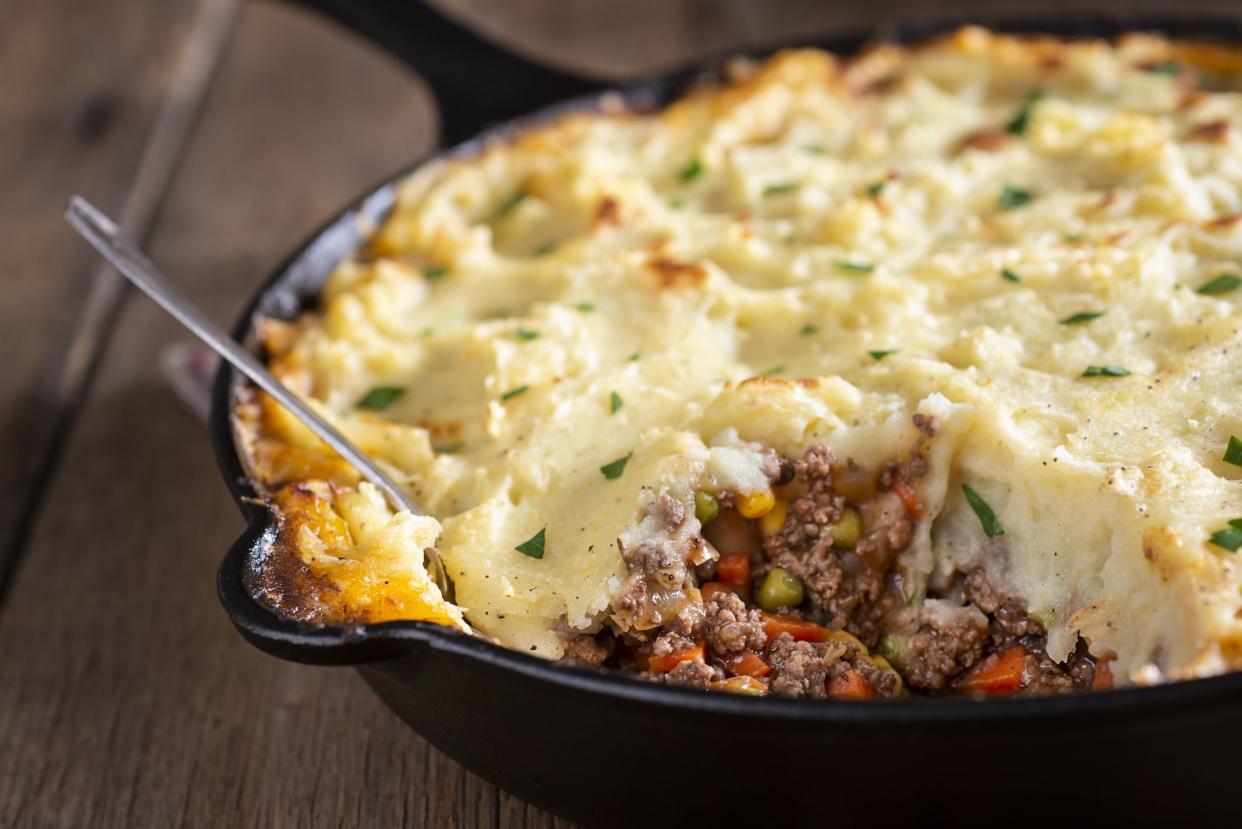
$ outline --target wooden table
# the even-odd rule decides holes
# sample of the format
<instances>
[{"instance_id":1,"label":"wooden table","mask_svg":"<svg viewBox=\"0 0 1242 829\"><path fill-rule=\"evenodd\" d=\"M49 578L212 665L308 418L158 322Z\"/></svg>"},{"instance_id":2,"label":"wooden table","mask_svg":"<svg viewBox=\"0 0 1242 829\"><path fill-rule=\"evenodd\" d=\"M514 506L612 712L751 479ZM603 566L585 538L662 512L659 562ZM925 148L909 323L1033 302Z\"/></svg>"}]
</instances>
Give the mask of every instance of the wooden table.
<instances>
[{"instance_id":1,"label":"wooden table","mask_svg":"<svg viewBox=\"0 0 1242 829\"><path fill-rule=\"evenodd\" d=\"M308 668L280 662L249 648L233 631L214 598L214 569L242 522L218 475L202 423L179 404L160 375L160 351L186 336L147 301L128 292L66 228L59 214L66 194L79 191L125 221L179 285L219 321L231 321L259 280L304 236L346 199L434 145L435 116L424 87L393 62L319 19L285 6L222 0L5 0L0 45L0 245L6 260L0 308L0 415L0 825L300 825L535 826L560 822L466 772L403 726L349 670ZM439 3L501 39L562 63L613 76L635 75L733 45L797 38L916 14L931 18L960 3L887 0L866 3L633 0L611 3L570 0L457 0Z\"/></svg>"}]
</instances>

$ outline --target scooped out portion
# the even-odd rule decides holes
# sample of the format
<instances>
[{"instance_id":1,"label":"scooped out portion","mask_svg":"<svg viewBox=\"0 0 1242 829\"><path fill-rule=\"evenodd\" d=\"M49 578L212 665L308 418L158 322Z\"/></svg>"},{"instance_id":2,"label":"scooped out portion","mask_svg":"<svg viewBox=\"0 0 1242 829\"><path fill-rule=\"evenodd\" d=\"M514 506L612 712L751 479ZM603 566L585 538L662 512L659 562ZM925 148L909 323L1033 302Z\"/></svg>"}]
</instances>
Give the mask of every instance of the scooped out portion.
<instances>
[{"instance_id":1,"label":"scooped out portion","mask_svg":"<svg viewBox=\"0 0 1242 829\"><path fill-rule=\"evenodd\" d=\"M1008 37L970 28L916 48L880 46L852 59L803 49L744 65L659 111L578 112L422 168L401 185L395 207L362 250L336 267L314 306L288 320L262 319L257 332L272 371L402 484L427 516L396 515L329 450L263 394L247 389L236 403L239 444L278 527L251 591L275 611L316 625L431 620L532 655L701 689L812 698L872 699L909 694L1032 694L1161 682L1242 668L1242 181L1235 133L1242 118L1242 55L1236 50L1133 35L1115 43ZM453 595L443 595L422 564L430 547L444 564Z\"/></svg>"}]
</instances>

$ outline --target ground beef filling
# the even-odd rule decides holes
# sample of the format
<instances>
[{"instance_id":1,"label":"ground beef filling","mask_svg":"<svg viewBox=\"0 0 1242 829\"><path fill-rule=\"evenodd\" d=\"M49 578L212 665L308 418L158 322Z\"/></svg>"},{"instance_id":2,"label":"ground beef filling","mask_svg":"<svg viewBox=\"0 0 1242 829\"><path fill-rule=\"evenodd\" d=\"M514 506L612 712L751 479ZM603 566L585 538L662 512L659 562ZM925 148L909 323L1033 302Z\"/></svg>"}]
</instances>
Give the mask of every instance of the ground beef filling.
<instances>
[{"instance_id":1,"label":"ground beef filling","mask_svg":"<svg viewBox=\"0 0 1242 829\"><path fill-rule=\"evenodd\" d=\"M652 584L685 589L694 600L656 624L566 636L566 659L579 664L616 666L650 679L693 688L811 698L864 699L894 697L909 692L925 694L965 693L975 695L1060 692L1106 687L1112 679L1081 643L1064 665L1046 655L1044 627L1018 601L995 590L981 570L965 574L937 595L907 597L897 562L924 514L917 487L927 469L919 443L909 455L868 471L849 459L841 462L824 445L811 446L800 460L783 458L772 464L773 495L766 500L729 492L695 496L703 527L688 558L654 546L625 550L636 587L617 608L651 607ZM663 494L654 501L652 515L671 536L686 524L686 506ZM935 419L918 416L915 423L925 438L936 433Z\"/></svg>"}]
</instances>

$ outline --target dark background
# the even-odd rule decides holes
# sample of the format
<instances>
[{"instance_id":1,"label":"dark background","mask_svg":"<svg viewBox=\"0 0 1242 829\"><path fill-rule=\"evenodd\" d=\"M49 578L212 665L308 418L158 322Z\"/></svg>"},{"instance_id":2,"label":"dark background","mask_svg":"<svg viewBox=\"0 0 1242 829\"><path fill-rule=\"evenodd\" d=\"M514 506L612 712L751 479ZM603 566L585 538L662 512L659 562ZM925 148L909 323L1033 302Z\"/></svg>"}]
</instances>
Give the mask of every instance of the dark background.
<instances>
[{"instance_id":1,"label":"dark background","mask_svg":"<svg viewBox=\"0 0 1242 829\"><path fill-rule=\"evenodd\" d=\"M176 283L220 322L230 322L267 271L346 199L435 145L436 117L423 84L396 63L323 20L281 3L233 0L0 0L0 355L0 825L288 825L544 826L555 820L467 773L405 728L350 671L286 665L252 650L234 633L214 598L214 570L242 522L218 475L202 424L173 396L159 369L160 352L186 335L99 264L59 217L65 196L74 191L89 197L139 235ZM1235 3L1014 2L746 0L440 0L435 4L497 39L551 62L623 81L726 49L904 21L1004 11L1105 10L1238 13Z\"/></svg>"}]
</instances>

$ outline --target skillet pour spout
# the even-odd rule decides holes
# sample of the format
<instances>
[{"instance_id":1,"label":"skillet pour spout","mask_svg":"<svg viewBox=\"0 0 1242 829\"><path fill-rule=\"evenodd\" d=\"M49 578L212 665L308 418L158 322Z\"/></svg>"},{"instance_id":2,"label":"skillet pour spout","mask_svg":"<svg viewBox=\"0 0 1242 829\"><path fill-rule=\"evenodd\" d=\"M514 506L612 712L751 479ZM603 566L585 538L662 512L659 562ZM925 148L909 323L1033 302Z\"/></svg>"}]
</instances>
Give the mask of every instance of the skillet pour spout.
<instances>
[{"instance_id":1,"label":"skillet pour spout","mask_svg":"<svg viewBox=\"0 0 1242 829\"><path fill-rule=\"evenodd\" d=\"M1079 820L1096 815L1143 825L1173 820L1210 824L1237 822L1225 793L1236 774L1235 746L1242 742L1242 674L1080 696L985 700L947 699L857 703L737 697L653 684L595 670L561 666L432 624L404 621L360 626L312 626L284 618L256 599L257 575L275 539L275 523L246 475L231 416L242 379L224 365L214 383L211 430L220 467L249 524L223 560L217 581L220 600L239 632L256 647L283 659L319 665L355 665L378 695L416 731L473 772L554 813L591 825L738 823L823 824L901 823L971 825ZM569 109L599 109L605 95L642 110L668 102L697 77L719 75L714 63L617 90L589 92L598 84L502 52L424 4L391 0L306 0L306 5L344 22L423 72L440 100L444 135L450 147L434 158L471 155L489 138L512 136ZM364 244L361 228L378 226L390 212L404 170L345 207L286 261L257 293L236 325L235 337L257 351L256 320L263 316L288 319L312 305L333 267ZM1004 30L1106 38L1137 29L1242 43L1242 24L1235 18L1055 18L957 21L884 30L888 39L914 42L972 21ZM812 45L848 55L874 39L871 32L822 39Z\"/></svg>"}]
</instances>

